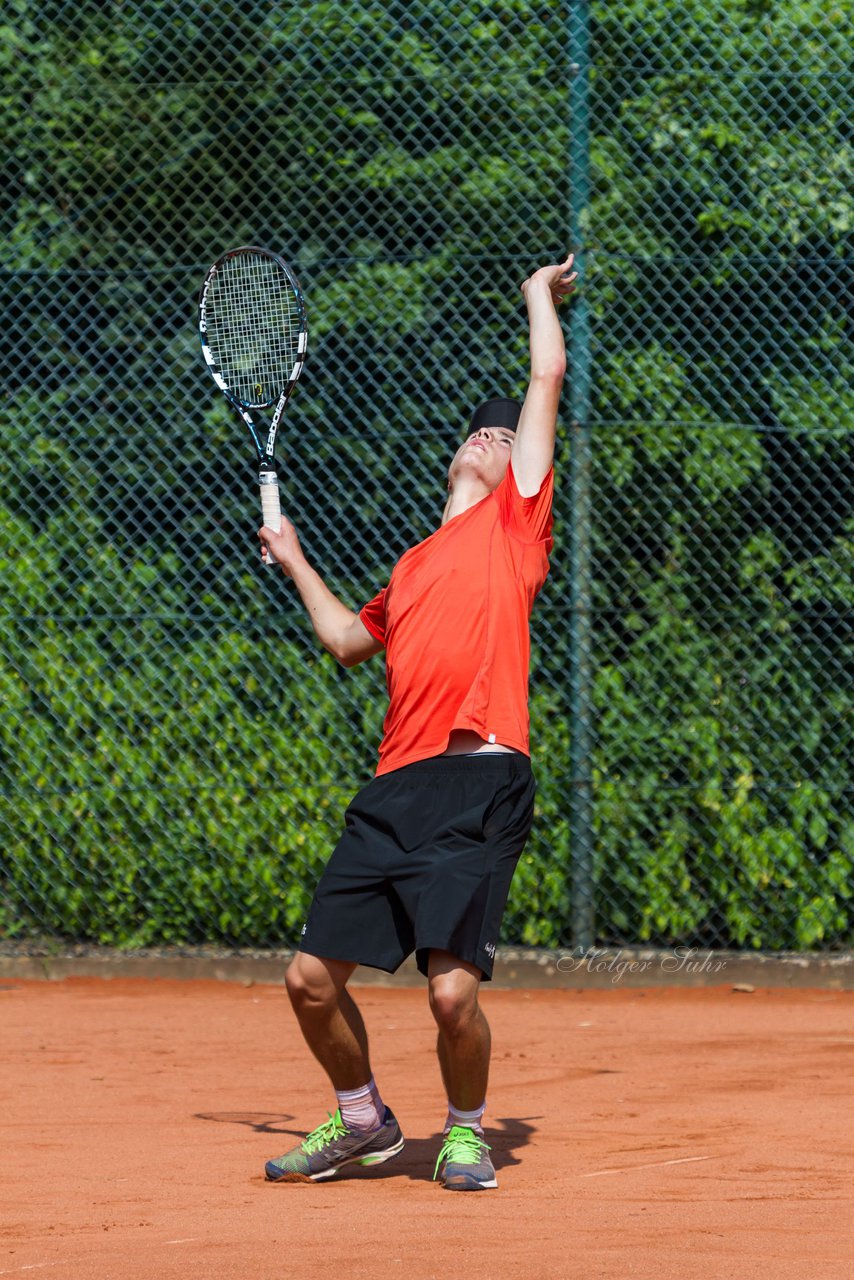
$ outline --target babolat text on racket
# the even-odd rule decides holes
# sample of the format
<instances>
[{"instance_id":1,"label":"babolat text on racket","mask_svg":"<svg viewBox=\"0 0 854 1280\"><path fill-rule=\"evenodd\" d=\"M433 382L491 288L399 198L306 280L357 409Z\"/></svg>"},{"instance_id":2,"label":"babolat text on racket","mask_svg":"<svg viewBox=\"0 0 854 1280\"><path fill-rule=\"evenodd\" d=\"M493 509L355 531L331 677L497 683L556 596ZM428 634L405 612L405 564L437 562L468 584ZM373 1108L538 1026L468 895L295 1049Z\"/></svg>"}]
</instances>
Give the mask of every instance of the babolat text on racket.
<instances>
[{"instance_id":1,"label":"babolat text on racket","mask_svg":"<svg viewBox=\"0 0 854 1280\"><path fill-rule=\"evenodd\" d=\"M277 532L281 526L280 494L274 454L277 434L288 401L305 362L308 338L303 294L295 274L279 255L258 247L244 246L223 254L209 269L200 293L199 324L203 356L216 383L246 423L258 454L263 523ZM252 412L273 409L266 435L256 426ZM265 563L275 562L268 548Z\"/></svg>"}]
</instances>

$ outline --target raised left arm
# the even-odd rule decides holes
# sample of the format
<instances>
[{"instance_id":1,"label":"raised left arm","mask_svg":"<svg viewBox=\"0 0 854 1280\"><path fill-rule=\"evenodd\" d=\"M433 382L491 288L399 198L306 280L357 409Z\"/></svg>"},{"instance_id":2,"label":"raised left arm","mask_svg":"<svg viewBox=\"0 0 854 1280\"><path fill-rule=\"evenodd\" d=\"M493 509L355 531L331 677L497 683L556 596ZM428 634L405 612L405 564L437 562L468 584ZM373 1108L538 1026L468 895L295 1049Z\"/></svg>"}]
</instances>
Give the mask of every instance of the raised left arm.
<instances>
[{"instance_id":1,"label":"raised left arm","mask_svg":"<svg viewBox=\"0 0 854 1280\"><path fill-rule=\"evenodd\" d=\"M539 269L522 284L522 291L527 303L529 321L531 369L529 385L517 427L511 454L511 466L521 496L532 496L537 493L552 464L558 406L566 370L565 339L555 307L573 292L576 273L572 271L573 255L564 262Z\"/></svg>"}]
</instances>

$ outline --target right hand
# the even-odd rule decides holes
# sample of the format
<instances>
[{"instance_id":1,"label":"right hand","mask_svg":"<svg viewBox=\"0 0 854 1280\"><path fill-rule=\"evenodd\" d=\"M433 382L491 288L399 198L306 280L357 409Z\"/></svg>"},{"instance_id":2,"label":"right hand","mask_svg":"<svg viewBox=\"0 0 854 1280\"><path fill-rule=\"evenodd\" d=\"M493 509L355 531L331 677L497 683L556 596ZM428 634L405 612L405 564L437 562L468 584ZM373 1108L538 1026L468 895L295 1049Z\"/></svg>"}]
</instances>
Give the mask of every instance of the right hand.
<instances>
[{"instance_id":1,"label":"right hand","mask_svg":"<svg viewBox=\"0 0 854 1280\"><path fill-rule=\"evenodd\" d=\"M294 527L290 521L282 515L281 522L281 530L277 533L267 526L263 526L257 533L261 544L261 558L268 547L285 573L292 577L295 567L305 559Z\"/></svg>"}]
</instances>

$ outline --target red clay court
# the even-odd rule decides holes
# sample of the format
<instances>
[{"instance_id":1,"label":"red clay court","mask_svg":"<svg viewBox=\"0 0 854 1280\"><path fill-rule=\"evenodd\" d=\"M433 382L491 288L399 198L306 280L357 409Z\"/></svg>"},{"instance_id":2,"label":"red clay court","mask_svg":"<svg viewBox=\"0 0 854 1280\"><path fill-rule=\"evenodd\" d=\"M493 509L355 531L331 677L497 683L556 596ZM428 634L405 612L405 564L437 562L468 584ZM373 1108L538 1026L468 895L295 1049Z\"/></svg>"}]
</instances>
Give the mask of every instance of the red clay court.
<instances>
[{"instance_id":1,"label":"red clay court","mask_svg":"<svg viewBox=\"0 0 854 1280\"><path fill-rule=\"evenodd\" d=\"M4 1117L1 1276L54 1276L59 1280L281 1280L283 1276L425 1280L615 1280L702 1276L708 1280L849 1280L854 1273L852 1178L854 992L714 988L586 991L485 991L482 998L495 1038L487 1124L500 1186L495 1192L450 1193L431 1181L444 1105L425 990L366 987L356 991L368 1025L378 1086L401 1122L408 1146L395 1162L316 1185L272 1185L262 1179L263 1162L294 1144L334 1103L325 1078L304 1047L282 987L193 981L76 979L43 983L7 979L1 984Z\"/></svg>"}]
</instances>

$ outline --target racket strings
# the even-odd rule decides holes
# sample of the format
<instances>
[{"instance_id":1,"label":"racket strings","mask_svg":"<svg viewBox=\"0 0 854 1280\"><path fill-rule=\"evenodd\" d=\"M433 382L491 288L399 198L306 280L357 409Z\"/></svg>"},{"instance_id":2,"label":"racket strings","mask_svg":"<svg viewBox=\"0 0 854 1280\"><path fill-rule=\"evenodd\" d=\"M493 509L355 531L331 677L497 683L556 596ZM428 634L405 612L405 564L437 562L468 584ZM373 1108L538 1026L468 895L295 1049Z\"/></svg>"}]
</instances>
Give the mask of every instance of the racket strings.
<instances>
[{"instance_id":1,"label":"racket strings","mask_svg":"<svg viewBox=\"0 0 854 1280\"><path fill-rule=\"evenodd\" d=\"M257 254L243 254L225 262L212 281L207 304L207 335L212 355L234 395L244 404L257 406L274 402L290 380L300 353L299 342L302 326L301 308L295 292L283 270L272 260Z\"/></svg>"}]
</instances>

